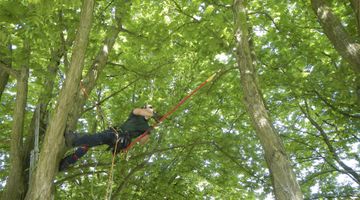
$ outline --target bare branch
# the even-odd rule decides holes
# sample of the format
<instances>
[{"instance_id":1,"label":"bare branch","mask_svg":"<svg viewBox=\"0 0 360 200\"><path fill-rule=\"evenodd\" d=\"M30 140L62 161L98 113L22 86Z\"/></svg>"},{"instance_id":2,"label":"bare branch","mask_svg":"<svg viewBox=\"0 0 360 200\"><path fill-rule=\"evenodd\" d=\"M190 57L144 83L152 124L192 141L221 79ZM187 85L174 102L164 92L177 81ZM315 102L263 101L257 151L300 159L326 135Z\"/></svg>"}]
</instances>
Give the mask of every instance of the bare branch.
<instances>
[{"instance_id":1,"label":"bare branch","mask_svg":"<svg viewBox=\"0 0 360 200\"><path fill-rule=\"evenodd\" d=\"M350 118L360 118L360 115L350 114L339 109L326 100L318 91L314 90L314 93L328 106L334 111L343 115Z\"/></svg>"},{"instance_id":2,"label":"bare branch","mask_svg":"<svg viewBox=\"0 0 360 200\"><path fill-rule=\"evenodd\" d=\"M144 161L139 164L128 173L122 182L116 189L114 192L112 197L110 198L113 199L117 199L116 197L118 196L120 192L125 186L128 181L129 181L130 177L138 171L144 168L148 162L147 161L146 159L145 161Z\"/></svg>"},{"instance_id":3,"label":"bare branch","mask_svg":"<svg viewBox=\"0 0 360 200\"><path fill-rule=\"evenodd\" d=\"M194 20L195 22L199 22L199 20L190 15L183 11L183 10L179 4L174 0L171 0L175 5L177 9L178 12Z\"/></svg>"},{"instance_id":4,"label":"bare branch","mask_svg":"<svg viewBox=\"0 0 360 200\"><path fill-rule=\"evenodd\" d=\"M134 80L127 85L122 88L119 90L111 94L98 102L96 102L96 104L91 106L91 107L84 109L84 112L83 110L82 114L89 111L90 110L91 110L97 106L99 106L106 101L111 98L115 96L126 89L127 88L133 84L138 80L136 79Z\"/></svg>"},{"instance_id":5,"label":"bare branch","mask_svg":"<svg viewBox=\"0 0 360 200\"><path fill-rule=\"evenodd\" d=\"M360 175L355 171L343 162L340 158L332 144L327 134L324 130L311 116L309 110L309 108L306 101L305 102L305 111L301 106L300 108L312 125L318 130L324 141L330 153L335 161L344 169L346 174L359 184L360 184Z\"/></svg>"}]
</instances>

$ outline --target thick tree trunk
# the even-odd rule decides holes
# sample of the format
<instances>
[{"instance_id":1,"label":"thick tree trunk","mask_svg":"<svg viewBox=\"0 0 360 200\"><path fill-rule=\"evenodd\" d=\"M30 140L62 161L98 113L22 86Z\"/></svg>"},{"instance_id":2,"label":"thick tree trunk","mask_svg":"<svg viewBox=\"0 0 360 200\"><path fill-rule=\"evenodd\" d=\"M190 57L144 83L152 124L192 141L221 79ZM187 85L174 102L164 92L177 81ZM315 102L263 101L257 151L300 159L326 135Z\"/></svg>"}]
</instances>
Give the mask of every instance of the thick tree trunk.
<instances>
[{"instance_id":1,"label":"thick tree trunk","mask_svg":"<svg viewBox=\"0 0 360 200\"><path fill-rule=\"evenodd\" d=\"M23 136L23 132L25 116L25 110L27 98L28 82L28 77L29 71L28 66L28 62L27 60L22 69L18 72L17 81L17 91L15 105L13 122L12 129L10 149L10 173L8 177L6 186L5 190L2 195L2 199L23 199L25 187L24 189L23 162L23 141L22 143ZM28 60L30 55L29 52L30 51L27 43L25 40L24 45L24 55L28 57L24 59Z\"/></svg>"},{"instance_id":2,"label":"thick tree trunk","mask_svg":"<svg viewBox=\"0 0 360 200\"><path fill-rule=\"evenodd\" d=\"M42 125L41 128L46 129L45 122L48 114L47 109L48 105L52 98L55 81L61 59L66 52L66 46L71 46L72 42L73 44L74 37L71 33L70 36L66 42L57 49L52 52L52 56L47 67L47 72L48 76L43 85L43 88L39 96L37 105L40 105L40 120ZM30 151L33 149L34 139L34 131L35 111L32 117L32 121L29 127L25 145L24 144L24 149L25 157L24 159L28 164Z\"/></svg>"},{"instance_id":3,"label":"thick tree trunk","mask_svg":"<svg viewBox=\"0 0 360 200\"><path fill-rule=\"evenodd\" d=\"M53 52L49 63L47 67L47 72L48 76L43 85L44 87L40 93L37 105L39 105L40 113L40 135L44 135L44 131L41 130L46 130L46 121L48 114L48 104L52 98L53 92L56 76L60 62L60 61L64 54L66 50L66 44L62 44L58 49ZM31 152L34 148L34 141L35 137L34 133L35 131L35 127L36 109L33 113L31 122L27 130L27 134L26 139L24 145L24 153L23 163L24 167L23 167L25 175L24 197L27 191L29 179L30 161ZM73 40L73 36L68 39L68 43L71 44Z\"/></svg>"},{"instance_id":4,"label":"thick tree trunk","mask_svg":"<svg viewBox=\"0 0 360 200\"><path fill-rule=\"evenodd\" d=\"M108 30L103 43L98 52L96 57L93 62L90 69L86 75L83 80L81 91L76 97L76 104L70 112L67 127L70 130L75 130L76 128L77 121L82 114L83 108L89 95L94 88L99 77L102 71L105 67L110 53L113 48L114 44L119 33L121 29L121 19L116 19L117 23Z\"/></svg>"},{"instance_id":5,"label":"thick tree trunk","mask_svg":"<svg viewBox=\"0 0 360 200\"><path fill-rule=\"evenodd\" d=\"M335 50L341 55L343 59L347 61L355 72L356 74L356 78L355 87L356 93L358 100L359 105L360 103L360 49L360 44L355 42L348 34L338 18L334 15L331 9L328 5L328 2L323 0L311 0L312 7L326 35L330 41L334 46ZM360 4L358 0L356 1L352 0L350 2L355 14L356 19L358 24L358 32L360 33L359 21L360 17L359 13L360 7L359 9Z\"/></svg>"},{"instance_id":6,"label":"thick tree trunk","mask_svg":"<svg viewBox=\"0 0 360 200\"><path fill-rule=\"evenodd\" d=\"M74 39L74 34L70 34L66 42L64 40L62 45L56 50L52 54L49 65L47 67L49 75L45 81L43 90L39 96L39 99L37 105L40 105L40 109L41 113L40 116L41 120L40 125L41 126L40 130L46 130L46 126L45 121L47 117L47 106L51 99L56 75L60 61L64 54L66 50L66 46L71 46ZM24 193L19 196L24 197L26 193L28 188L29 176L29 169L31 150L33 149L34 145L35 115L36 111L34 111L30 124L25 132L26 134L26 139L23 146L23 159L22 166L11 166L17 168L23 168L23 182L19 182L13 187L20 188L25 188L21 191ZM10 180L15 177L8 177L8 181L16 182L16 180ZM44 132L40 131L40 133L44 134Z\"/></svg>"},{"instance_id":7,"label":"thick tree trunk","mask_svg":"<svg viewBox=\"0 0 360 200\"><path fill-rule=\"evenodd\" d=\"M326 35L331 42L334 46L338 53L348 62L349 62L353 70L358 74L360 73L360 44L355 42L348 34L345 29L342 25L337 17L332 13L331 8L327 4L326 0L311 0L312 6L315 13ZM353 4L359 6L359 3Z\"/></svg>"},{"instance_id":8,"label":"thick tree trunk","mask_svg":"<svg viewBox=\"0 0 360 200\"><path fill-rule=\"evenodd\" d=\"M58 103L50 122L46 132L37 167L31 178L30 186L25 199L30 200L36 200L51 199L51 193L53 180L58 169L58 163L60 159L61 153L60 153L64 145L64 139L63 135L65 128L68 115L74 103L74 99L79 87L84 61L87 44L91 27L92 16L94 5L94 0L84 0L82 5L79 28L76 37L69 71L63 87L60 93Z\"/></svg>"},{"instance_id":9,"label":"thick tree trunk","mask_svg":"<svg viewBox=\"0 0 360 200\"><path fill-rule=\"evenodd\" d=\"M241 77L241 83L244 94L244 101L247 110L252 120L253 125L259 138L265 153L265 159L271 174L273 188L276 199L283 200L295 200L302 199L302 193L298 184L290 163L281 140L274 128L269 117L259 89L256 82L256 75L250 51L249 42L247 21L246 20L246 11L243 0L234 0L235 37L237 44L237 49L236 53L238 66Z\"/></svg>"}]
</instances>

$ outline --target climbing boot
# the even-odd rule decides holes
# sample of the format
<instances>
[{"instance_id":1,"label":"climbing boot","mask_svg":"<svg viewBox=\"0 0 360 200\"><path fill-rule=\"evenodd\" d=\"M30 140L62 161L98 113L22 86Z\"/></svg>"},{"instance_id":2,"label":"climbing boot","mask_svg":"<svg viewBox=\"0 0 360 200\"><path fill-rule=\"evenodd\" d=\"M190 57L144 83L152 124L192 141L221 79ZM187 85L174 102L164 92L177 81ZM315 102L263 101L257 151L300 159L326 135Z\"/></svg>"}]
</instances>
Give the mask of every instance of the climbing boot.
<instances>
[{"instance_id":1,"label":"climbing boot","mask_svg":"<svg viewBox=\"0 0 360 200\"><path fill-rule=\"evenodd\" d=\"M59 172L64 171L68 168L70 164L68 163L66 159L65 159L61 160L61 161L59 165L59 170L58 168Z\"/></svg>"}]
</instances>

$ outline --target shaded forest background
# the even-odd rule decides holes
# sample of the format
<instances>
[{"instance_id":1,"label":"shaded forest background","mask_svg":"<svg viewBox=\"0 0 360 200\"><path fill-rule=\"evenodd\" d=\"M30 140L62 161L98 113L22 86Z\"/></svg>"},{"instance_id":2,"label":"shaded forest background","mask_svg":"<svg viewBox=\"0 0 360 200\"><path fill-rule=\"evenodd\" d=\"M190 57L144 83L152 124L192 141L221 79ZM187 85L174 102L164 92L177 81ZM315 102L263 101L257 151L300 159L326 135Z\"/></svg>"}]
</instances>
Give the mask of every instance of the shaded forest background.
<instances>
[{"instance_id":1,"label":"shaded forest background","mask_svg":"<svg viewBox=\"0 0 360 200\"><path fill-rule=\"evenodd\" d=\"M236 52L237 42L234 36L234 14L232 1L169 0L161 1L95 1L90 22L89 38L84 48L76 36L79 32L80 14L85 5L80 1L57 0L52 2L39 0L25 1L0 1L0 4L0 138L0 192L4 200L12 189L18 194L15 199L31 198L29 183L30 152L34 147L34 132L38 123L40 135L40 151L46 152L44 137L52 117L58 113L62 89L75 68L79 70L79 84L74 85L71 106L64 108L68 114L64 123L68 129L93 133L121 123L126 119L132 108L151 102L159 113L165 113L188 93L216 71L221 70L212 82L201 90L158 128L154 132L149 143L145 146L137 145L125 156L118 157L114 171L112 198L141 199L239 199L258 199L273 198L273 188L263 149L246 108ZM282 141L301 190L305 199L354 199L360 196L359 186L360 182L360 123L360 85L359 81L360 63L360 3L356 1L326 1L322 0L302 1L270 1L244 1L249 41L257 83L273 125ZM112 156L105 146L92 149L80 162L65 172L57 173L51 191L55 199L103 199L106 195ZM58 150L57 157L62 157L67 150L60 143L63 139L61 134L54 135L54 149ZM38 163L56 168L56 159ZM81 54L84 50L83 63L72 60ZM36 124L36 112L40 117Z\"/></svg>"}]
</instances>

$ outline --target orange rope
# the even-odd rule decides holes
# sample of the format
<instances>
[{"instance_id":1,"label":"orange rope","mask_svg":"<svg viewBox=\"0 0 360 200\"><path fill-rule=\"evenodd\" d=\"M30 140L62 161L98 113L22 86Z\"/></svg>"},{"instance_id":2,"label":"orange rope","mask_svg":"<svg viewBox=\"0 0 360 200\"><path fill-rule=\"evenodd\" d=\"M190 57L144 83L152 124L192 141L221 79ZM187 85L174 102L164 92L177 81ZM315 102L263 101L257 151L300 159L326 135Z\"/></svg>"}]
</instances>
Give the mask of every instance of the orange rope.
<instances>
[{"instance_id":1,"label":"orange rope","mask_svg":"<svg viewBox=\"0 0 360 200\"><path fill-rule=\"evenodd\" d=\"M150 134L150 131L160 124L163 121L178 109L182 104L199 90L207 83L212 81L212 80L215 76L220 70L219 71L210 76L209 78L199 85L199 86L186 96L175 106L163 116L162 115L161 119L156 122L153 126L146 130L143 134L138 137L132 142L123 150L125 153L130 149L138 142L144 137L148 134Z\"/></svg>"}]
</instances>

